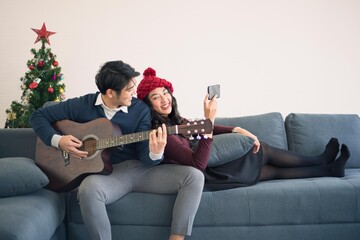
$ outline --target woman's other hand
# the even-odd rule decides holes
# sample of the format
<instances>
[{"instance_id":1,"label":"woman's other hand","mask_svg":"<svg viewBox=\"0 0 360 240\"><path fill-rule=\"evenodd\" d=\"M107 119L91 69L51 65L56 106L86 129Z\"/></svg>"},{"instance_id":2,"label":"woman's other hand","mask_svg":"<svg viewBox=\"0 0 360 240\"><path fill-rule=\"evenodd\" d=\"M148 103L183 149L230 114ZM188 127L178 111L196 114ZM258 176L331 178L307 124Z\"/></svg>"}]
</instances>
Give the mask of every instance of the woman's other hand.
<instances>
[{"instance_id":1,"label":"woman's other hand","mask_svg":"<svg viewBox=\"0 0 360 240\"><path fill-rule=\"evenodd\" d=\"M256 154L260 149L260 143L258 139L256 138L254 139L253 148L253 153Z\"/></svg>"},{"instance_id":2,"label":"woman's other hand","mask_svg":"<svg viewBox=\"0 0 360 240\"><path fill-rule=\"evenodd\" d=\"M260 142L257 137L257 136L253 134L247 130L240 127L235 127L232 132L241 134L249 137L253 139L254 140L253 147L253 153L256 154L260 149Z\"/></svg>"}]
</instances>

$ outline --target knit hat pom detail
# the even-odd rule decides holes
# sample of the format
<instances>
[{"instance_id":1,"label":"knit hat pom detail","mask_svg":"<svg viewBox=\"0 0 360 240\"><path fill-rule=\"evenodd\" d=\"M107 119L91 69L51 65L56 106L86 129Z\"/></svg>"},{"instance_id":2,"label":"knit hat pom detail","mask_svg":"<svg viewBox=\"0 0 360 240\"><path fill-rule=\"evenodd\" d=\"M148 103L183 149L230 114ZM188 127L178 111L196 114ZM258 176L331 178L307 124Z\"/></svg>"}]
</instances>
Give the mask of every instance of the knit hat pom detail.
<instances>
[{"instance_id":1,"label":"knit hat pom detail","mask_svg":"<svg viewBox=\"0 0 360 240\"><path fill-rule=\"evenodd\" d=\"M144 77L143 78L140 82L137 88L137 97L142 100L153 90L156 88L163 87L167 88L172 94L173 92L173 88L171 83L164 79L162 79L158 77L156 77L156 71L149 67L143 72Z\"/></svg>"},{"instance_id":2,"label":"knit hat pom detail","mask_svg":"<svg viewBox=\"0 0 360 240\"><path fill-rule=\"evenodd\" d=\"M146 69L143 74L145 77L152 76L156 76L156 71L153 69L149 67L149 68Z\"/></svg>"}]
</instances>

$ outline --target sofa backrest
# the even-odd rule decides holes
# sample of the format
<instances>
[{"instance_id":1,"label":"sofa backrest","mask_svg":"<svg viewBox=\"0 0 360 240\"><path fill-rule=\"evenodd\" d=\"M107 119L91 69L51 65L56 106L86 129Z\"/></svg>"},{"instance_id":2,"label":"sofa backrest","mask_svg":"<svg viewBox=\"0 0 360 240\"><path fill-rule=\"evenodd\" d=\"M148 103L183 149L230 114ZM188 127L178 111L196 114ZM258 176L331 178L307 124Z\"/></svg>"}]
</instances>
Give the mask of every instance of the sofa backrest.
<instances>
[{"instance_id":1,"label":"sofa backrest","mask_svg":"<svg viewBox=\"0 0 360 240\"><path fill-rule=\"evenodd\" d=\"M344 143L348 146L351 156L347 163L346 168L360 168L360 119L358 115L354 114L314 114L292 113L285 118L285 125L289 150L306 154L318 154L324 151L326 145L331 137L335 137L339 139L340 144Z\"/></svg>"},{"instance_id":2,"label":"sofa backrest","mask_svg":"<svg viewBox=\"0 0 360 240\"><path fill-rule=\"evenodd\" d=\"M247 130L251 132L257 136L260 141L263 141L275 147L284 149L288 149L286 133L284 125L284 120L281 114L276 112L267 113L258 115L239 117L221 118L217 118L214 123L219 125L234 126L238 126Z\"/></svg>"},{"instance_id":3,"label":"sofa backrest","mask_svg":"<svg viewBox=\"0 0 360 240\"><path fill-rule=\"evenodd\" d=\"M9 157L26 157L30 158L34 160L35 156L36 142L37 136L34 131L30 128L12 128L8 129L0 129L0 158Z\"/></svg>"}]
</instances>

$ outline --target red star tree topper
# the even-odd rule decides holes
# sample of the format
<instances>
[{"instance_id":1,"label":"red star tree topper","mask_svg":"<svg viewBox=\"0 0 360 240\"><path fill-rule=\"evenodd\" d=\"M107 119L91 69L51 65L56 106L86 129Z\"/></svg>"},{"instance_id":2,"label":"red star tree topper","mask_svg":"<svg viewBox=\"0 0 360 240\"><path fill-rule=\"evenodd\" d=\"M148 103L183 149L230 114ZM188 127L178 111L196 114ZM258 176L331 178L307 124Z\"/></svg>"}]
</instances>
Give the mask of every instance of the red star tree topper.
<instances>
[{"instance_id":1,"label":"red star tree topper","mask_svg":"<svg viewBox=\"0 0 360 240\"><path fill-rule=\"evenodd\" d=\"M41 29L33 29L32 27L32 30L38 34L37 39L36 37L35 43L36 43L42 39L42 38L46 38L46 42L50 45L49 36L50 36L56 33L56 32L47 31L45 23L44 22Z\"/></svg>"}]
</instances>

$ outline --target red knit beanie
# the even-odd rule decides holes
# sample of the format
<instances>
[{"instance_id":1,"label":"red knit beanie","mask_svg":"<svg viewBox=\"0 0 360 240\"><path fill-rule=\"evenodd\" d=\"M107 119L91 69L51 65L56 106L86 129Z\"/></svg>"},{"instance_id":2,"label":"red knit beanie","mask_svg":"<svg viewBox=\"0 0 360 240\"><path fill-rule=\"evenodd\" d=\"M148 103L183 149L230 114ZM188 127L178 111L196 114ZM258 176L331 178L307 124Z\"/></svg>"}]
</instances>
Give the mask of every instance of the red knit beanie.
<instances>
[{"instance_id":1,"label":"red knit beanie","mask_svg":"<svg viewBox=\"0 0 360 240\"><path fill-rule=\"evenodd\" d=\"M149 67L143 72L144 77L139 84L137 88L137 98L143 100L149 93L149 92L159 87L164 87L168 88L171 93L173 93L173 88L171 83L164 79L163 79L156 77L156 71L153 69Z\"/></svg>"}]
</instances>

